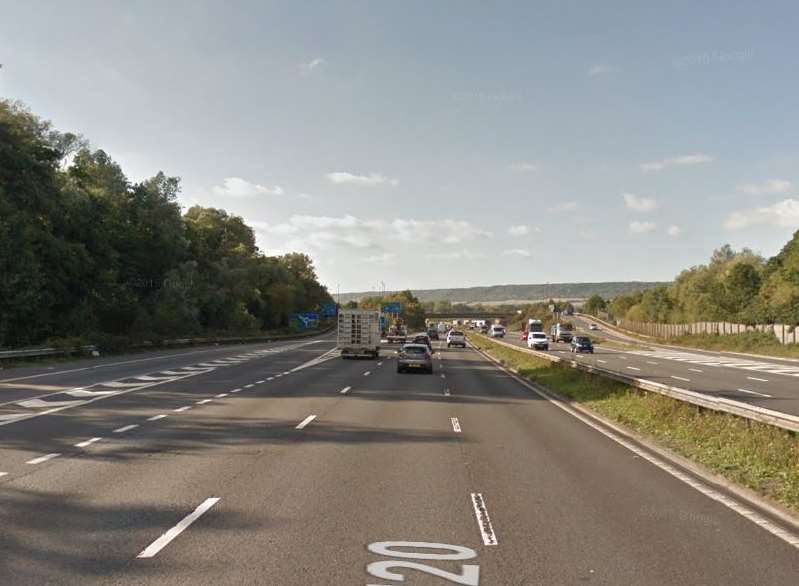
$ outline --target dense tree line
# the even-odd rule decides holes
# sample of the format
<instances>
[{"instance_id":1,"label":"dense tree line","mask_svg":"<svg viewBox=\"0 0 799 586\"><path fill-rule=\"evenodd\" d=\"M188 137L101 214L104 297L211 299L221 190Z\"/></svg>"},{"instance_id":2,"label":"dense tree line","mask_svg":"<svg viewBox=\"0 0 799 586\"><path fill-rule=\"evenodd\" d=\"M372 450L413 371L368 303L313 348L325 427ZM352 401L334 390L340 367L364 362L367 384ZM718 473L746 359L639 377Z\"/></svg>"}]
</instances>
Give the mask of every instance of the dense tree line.
<instances>
[{"instance_id":1,"label":"dense tree line","mask_svg":"<svg viewBox=\"0 0 799 586\"><path fill-rule=\"evenodd\" d=\"M799 230L778 254L768 260L748 249L735 251L728 244L715 251L708 264L696 266L683 271L672 284L628 295L617 296L608 302L591 298L584 309L591 314L606 310L616 318L663 323L684 323L698 321L725 321L749 324L780 323L799 326Z\"/></svg>"},{"instance_id":2,"label":"dense tree line","mask_svg":"<svg viewBox=\"0 0 799 586\"><path fill-rule=\"evenodd\" d=\"M160 173L141 183L130 182L121 169L103 150L91 150L79 136L58 132L19 105L0 100L0 346L18 346L60 337L82 337L90 341L112 336L131 341L208 333L253 333L263 329L285 327L292 312L313 309L332 299L318 281L310 257L296 253L278 257L265 256L256 246L253 230L240 218L222 210L195 206L183 213L177 201L180 179Z\"/></svg>"},{"instance_id":3,"label":"dense tree line","mask_svg":"<svg viewBox=\"0 0 799 586\"><path fill-rule=\"evenodd\" d=\"M411 291L406 290L400 292L383 295L375 295L362 298L356 305L355 301L351 303L362 309L379 309L384 303L393 302L399 302L401 309L400 318L402 322L410 327L420 329L425 326L426 313L424 308L417 297L414 296Z\"/></svg>"}]
</instances>

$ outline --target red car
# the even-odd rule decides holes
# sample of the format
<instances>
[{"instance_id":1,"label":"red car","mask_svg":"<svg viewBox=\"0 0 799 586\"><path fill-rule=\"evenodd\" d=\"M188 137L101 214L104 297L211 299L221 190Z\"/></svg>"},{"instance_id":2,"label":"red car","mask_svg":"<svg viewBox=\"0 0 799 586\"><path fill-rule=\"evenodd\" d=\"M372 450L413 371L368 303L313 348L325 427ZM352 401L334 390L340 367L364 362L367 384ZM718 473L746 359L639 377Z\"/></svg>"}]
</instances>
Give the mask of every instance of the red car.
<instances>
[{"instance_id":1,"label":"red car","mask_svg":"<svg viewBox=\"0 0 799 586\"><path fill-rule=\"evenodd\" d=\"M528 337L528 332L524 330L523 330L521 334L521 340L526 342Z\"/></svg>"}]
</instances>

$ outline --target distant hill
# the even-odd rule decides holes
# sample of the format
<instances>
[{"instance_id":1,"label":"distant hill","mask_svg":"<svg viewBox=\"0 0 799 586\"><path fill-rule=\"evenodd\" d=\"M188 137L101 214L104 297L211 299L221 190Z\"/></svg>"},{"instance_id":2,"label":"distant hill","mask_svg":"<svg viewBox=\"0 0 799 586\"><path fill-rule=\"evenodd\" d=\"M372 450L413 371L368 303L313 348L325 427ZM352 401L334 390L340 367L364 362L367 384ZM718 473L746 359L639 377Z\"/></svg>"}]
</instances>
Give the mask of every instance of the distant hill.
<instances>
[{"instance_id":1,"label":"distant hill","mask_svg":"<svg viewBox=\"0 0 799 586\"><path fill-rule=\"evenodd\" d=\"M633 281L631 282L568 283L500 285L444 289L420 289L412 291L422 302L447 300L454 303L501 302L519 303L551 299L584 299L594 294L598 294L605 298L670 284L666 282L645 282ZM341 303L376 294L375 292L352 292L341 294Z\"/></svg>"}]
</instances>

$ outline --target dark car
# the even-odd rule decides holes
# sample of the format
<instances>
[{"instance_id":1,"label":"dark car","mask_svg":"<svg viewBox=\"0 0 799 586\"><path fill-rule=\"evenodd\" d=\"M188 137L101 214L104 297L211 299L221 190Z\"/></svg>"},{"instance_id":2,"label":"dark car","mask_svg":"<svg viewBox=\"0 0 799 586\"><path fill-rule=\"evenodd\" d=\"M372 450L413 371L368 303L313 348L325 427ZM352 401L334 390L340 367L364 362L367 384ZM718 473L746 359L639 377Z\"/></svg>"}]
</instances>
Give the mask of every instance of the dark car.
<instances>
[{"instance_id":1,"label":"dark car","mask_svg":"<svg viewBox=\"0 0 799 586\"><path fill-rule=\"evenodd\" d=\"M570 350L575 353L582 352L594 353L594 348L590 338L583 336L577 336L572 339L571 344Z\"/></svg>"},{"instance_id":2,"label":"dark car","mask_svg":"<svg viewBox=\"0 0 799 586\"><path fill-rule=\"evenodd\" d=\"M432 343L430 337L426 334L417 334L412 337L412 339L407 343L412 344L422 344L426 345L432 354Z\"/></svg>"},{"instance_id":3,"label":"dark car","mask_svg":"<svg viewBox=\"0 0 799 586\"><path fill-rule=\"evenodd\" d=\"M439 340L439 334L437 329L435 328L429 328L427 332L428 337L432 340Z\"/></svg>"},{"instance_id":4,"label":"dark car","mask_svg":"<svg viewBox=\"0 0 799 586\"><path fill-rule=\"evenodd\" d=\"M403 346L399 352L397 366L397 373L403 373L410 370L416 370L430 374L433 374L433 363L431 351L425 344L410 343Z\"/></svg>"}]
</instances>

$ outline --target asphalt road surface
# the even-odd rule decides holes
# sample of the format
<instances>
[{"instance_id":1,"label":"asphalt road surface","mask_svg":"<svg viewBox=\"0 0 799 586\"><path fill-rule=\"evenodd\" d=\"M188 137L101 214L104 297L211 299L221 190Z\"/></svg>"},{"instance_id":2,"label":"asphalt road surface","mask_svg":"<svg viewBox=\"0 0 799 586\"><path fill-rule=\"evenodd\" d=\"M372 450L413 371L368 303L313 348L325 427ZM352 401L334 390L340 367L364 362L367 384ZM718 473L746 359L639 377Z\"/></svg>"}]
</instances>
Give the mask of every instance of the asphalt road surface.
<instances>
[{"instance_id":1,"label":"asphalt road surface","mask_svg":"<svg viewBox=\"0 0 799 586\"><path fill-rule=\"evenodd\" d=\"M722 397L793 415L799 415L799 361L767 357L756 357L639 343L636 348L622 349L602 345L602 340L627 341L614 332L605 330L593 331L588 329L589 320L574 317L578 334L588 336L596 342L594 354L572 354L568 343L550 343L550 352L564 358L572 358L628 376L649 380L670 386ZM521 332L511 331L503 340L519 347L526 347L526 341L521 340Z\"/></svg>"},{"instance_id":2,"label":"asphalt road surface","mask_svg":"<svg viewBox=\"0 0 799 586\"><path fill-rule=\"evenodd\" d=\"M209 350L205 353L171 352L164 355L107 360L103 368L25 373L23 381L5 372L7 401L79 402L58 407L23 407L24 418L8 403L0 438L0 584L181 584L354 585L709 584L798 584L799 538L794 530L739 499L650 454L645 448L531 389L471 349L439 349L433 375L396 373L396 360L387 352L378 360L341 360L331 338ZM54 386L50 391L13 385Z\"/></svg>"}]
</instances>

